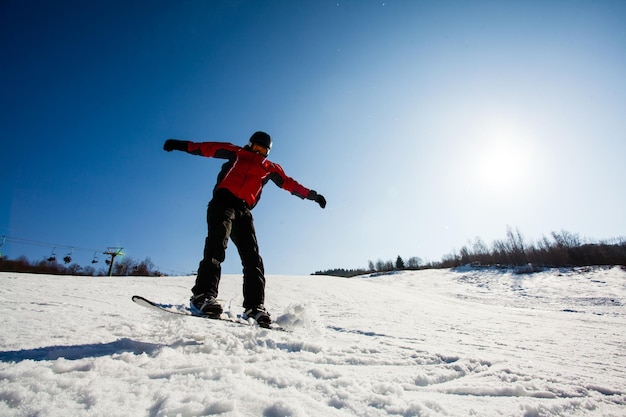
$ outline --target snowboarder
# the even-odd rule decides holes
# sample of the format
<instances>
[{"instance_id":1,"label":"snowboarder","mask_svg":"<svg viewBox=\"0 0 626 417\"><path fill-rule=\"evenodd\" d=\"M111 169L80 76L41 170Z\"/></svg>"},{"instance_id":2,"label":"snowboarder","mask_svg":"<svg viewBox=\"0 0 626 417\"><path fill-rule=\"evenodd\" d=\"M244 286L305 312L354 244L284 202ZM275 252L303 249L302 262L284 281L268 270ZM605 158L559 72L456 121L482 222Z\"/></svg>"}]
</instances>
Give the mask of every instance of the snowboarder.
<instances>
[{"instance_id":1,"label":"snowboarder","mask_svg":"<svg viewBox=\"0 0 626 417\"><path fill-rule=\"evenodd\" d=\"M266 159L272 145L272 139L266 132L254 132L246 146L240 147L229 143L215 142L195 142L172 139L166 140L163 147L165 151L177 150L200 156L227 159L219 174L207 212L208 233L205 242L203 259L200 263L190 303L193 312L215 318L219 317L223 310L221 304L216 300L221 273L221 264L225 259L225 253L229 237L237 247L243 266L243 276L244 318L253 318L261 326L268 327L271 322L270 315L264 306L265 296L265 281L263 261L260 255L251 211L258 202L264 185L270 180L280 187L303 199L316 201L323 209L326 205L325 197L305 187L286 175L281 166Z\"/></svg>"}]
</instances>

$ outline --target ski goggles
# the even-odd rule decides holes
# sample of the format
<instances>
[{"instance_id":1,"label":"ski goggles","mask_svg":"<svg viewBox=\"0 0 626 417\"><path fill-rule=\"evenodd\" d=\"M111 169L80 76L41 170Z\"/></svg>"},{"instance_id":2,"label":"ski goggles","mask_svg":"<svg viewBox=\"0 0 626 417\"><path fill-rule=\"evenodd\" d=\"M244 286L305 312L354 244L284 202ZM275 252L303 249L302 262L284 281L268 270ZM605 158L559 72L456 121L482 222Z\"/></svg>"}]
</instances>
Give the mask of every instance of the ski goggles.
<instances>
[{"instance_id":1,"label":"ski goggles","mask_svg":"<svg viewBox=\"0 0 626 417\"><path fill-rule=\"evenodd\" d=\"M250 143L250 147L252 151L259 154L263 156L267 156L269 153L270 149L263 146L259 144L255 143Z\"/></svg>"}]
</instances>

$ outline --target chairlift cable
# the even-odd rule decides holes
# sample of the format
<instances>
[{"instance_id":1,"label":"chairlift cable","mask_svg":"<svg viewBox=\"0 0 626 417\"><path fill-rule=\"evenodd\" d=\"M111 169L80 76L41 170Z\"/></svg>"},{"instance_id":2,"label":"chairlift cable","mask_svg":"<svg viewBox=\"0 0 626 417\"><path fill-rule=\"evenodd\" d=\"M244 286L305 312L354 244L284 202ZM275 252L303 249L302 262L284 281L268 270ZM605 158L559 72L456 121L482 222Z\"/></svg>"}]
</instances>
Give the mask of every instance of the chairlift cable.
<instances>
[{"instance_id":1,"label":"chairlift cable","mask_svg":"<svg viewBox=\"0 0 626 417\"><path fill-rule=\"evenodd\" d=\"M14 237L8 236L3 236L3 242L6 241L15 243L20 244L24 244L36 246L48 247L70 249L72 252L75 248L76 250L93 251L100 251L100 250L92 248L81 247L69 245L53 243L33 240Z\"/></svg>"}]
</instances>

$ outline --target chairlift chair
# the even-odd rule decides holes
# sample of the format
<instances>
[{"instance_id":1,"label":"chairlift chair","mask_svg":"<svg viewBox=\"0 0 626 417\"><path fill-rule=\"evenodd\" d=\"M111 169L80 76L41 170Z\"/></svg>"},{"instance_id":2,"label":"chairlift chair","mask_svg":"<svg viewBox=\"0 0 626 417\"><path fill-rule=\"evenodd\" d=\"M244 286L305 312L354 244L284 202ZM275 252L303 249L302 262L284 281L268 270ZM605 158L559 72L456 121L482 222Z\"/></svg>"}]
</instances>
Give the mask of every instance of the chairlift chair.
<instances>
[{"instance_id":1,"label":"chairlift chair","mask_svg":"<svg viewBox=\"0 0 626 417\"><path fill-rule=\"evenodd\" d=\"M71 263L72 259L71 256L73 252L73 246L70 251L63 259L65 264L67 264Z\"/></svg>"}]
</instances>

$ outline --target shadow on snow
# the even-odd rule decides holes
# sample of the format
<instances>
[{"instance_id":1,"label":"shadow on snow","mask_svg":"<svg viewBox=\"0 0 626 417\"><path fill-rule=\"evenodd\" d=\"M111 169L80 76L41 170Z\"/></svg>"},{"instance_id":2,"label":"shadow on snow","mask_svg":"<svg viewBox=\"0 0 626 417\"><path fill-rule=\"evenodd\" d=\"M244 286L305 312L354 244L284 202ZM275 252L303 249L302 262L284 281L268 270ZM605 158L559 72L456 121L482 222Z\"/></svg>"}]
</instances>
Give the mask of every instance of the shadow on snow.
<instances>
[{"instance_id":1,"label":"shadow on snow","mask_svg":"<svg viewBox=\"0 0 626 417\"><path fill-rule=\"evenodd\" d=\"M51 346L31 349L27 349L12 351L0 351L0 362L20 362L26 360L42 361L63 358L70 360L74 360L106 356L128 352L138 355L144 353L150 355L154 354L163 347L163 345L136 341L128 338L123 338L112 342L106 343L99 343L65 346ZM199 344L196 342L181 342L186 345L193 344Z\"/></svg>"}]
</instances>

